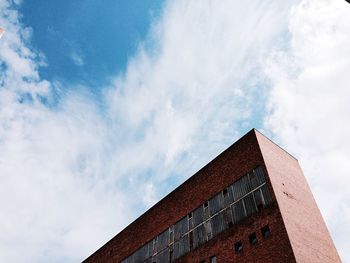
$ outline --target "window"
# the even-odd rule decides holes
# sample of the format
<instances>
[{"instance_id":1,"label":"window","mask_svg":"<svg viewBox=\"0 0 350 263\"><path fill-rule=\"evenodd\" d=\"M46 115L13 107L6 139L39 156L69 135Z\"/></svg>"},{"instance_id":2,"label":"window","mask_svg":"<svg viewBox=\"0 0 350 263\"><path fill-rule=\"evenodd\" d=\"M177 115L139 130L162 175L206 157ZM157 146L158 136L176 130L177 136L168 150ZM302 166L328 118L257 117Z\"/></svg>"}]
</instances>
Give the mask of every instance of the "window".
<instances>
[{"instance_id":1,"label":"window","mask_svg":"<svg viewBox=\"0 0 350 263\"><path fill-rule=\"evenodd\" d=\"M234 226L234 224L255 213L267 206L273 201L266 183L263 167L259 166L243 176L235 182L215 195L208 199L177 222L161 233L156 236L149 242L122 261L123 263L130 262L172 262L183 255L198 247L226 229ZM261 230L262 238L266 239L271 235L269 227L270 226L266 225L259 230ZM243 248L242 240L235 243L233 249L238 253L242 252ZM252 233L248 236L250 244L254 244L258 242L256 233ZM210 262L216 262L216 257L215 255L210 258ZM209 262L208 260L202 259L199 263ZM107 251L107 253L115 253Z\"/></svg>"},{"instance_id":2,"label":"window","mask_svg":"<svg viewBox=\"0 0 350 263\"><path fill-rule=\"evenodd\" d=\"M192 212L192 222L193 226L191 227L195 227L202 223L204 220L204 210L203 206L200 206Z\"/></svg>"},{"instance_id":3,"label":"window","mask_svg":"<svg viewBox=\"0 0 350 263\"><path fill-rule=\"evenodd\" d=\"M169 262L172 263L173 261L173 252L174 251L170 250L169 258Z\"/></svg>"},{"instance_id":4,"label":"window","mask_svg":"<svg viewBox=\"0 0 350 263\"><path fill-rule=\"evenodd\" d=\"M252 243L252 245L257 243L258 241L256 235L256 233L253 233L249 235L249 241L251 245Z\"/></svg>"},{"instance_id":5,"label":"window","mask_svg":"<svg viewBox=\"0 0 350 263\"><path fill-rule=\"evenodd\" d=\"M239 201L233 204L232 207L233 212L234 222L238 222L244 218L245 216L245 209L243 204L243 200L239 200Z\"/></svg>"},{"instance_id":6,"label":"window","mask_svg":"<svg viewBox=\"0 0 350 263\"><path fill-rule=\"evenodd\" d=\"M243 198L246 211L246 215L248 216L256 212L257 210L255 202L252 194L251 194L247 195L247 196Z\"/></svg>"},{"instance_id":7,"label":"window","mask_svg":"<svg viewBox=\"0 0 350 263\"><path fill-rule=\"evenodd\" d=\"M206 234L206 239L209 240L212 238L212 226L210 221L206 221L205 223L204 221L204 225Z\"/></svg>"},{"instance_id":8,"label":"window","mask_svg":"<svg viewBox=\"0 0 350 263\"><path fill-rule=\"evenodd\" d=\"M156 250L157 246L157 238L154 238L153 241L153 254L157 252L157 248Z\"/></svg>"},{"instance_id":9,"label":"window","mask_svg":"<svg viewBox=\"0 0 350 263\"><path fill-rule=\"evenodd\" d=\"M174 240L174 226L172 225L169 229L169 241L171 244Z\"/></svg>"},{"instance_id":10,"label":"window","mask_svg":"<svg viewBox=\"0 0 350 263\"><path fill-rule=\"evenodd\" d=\"M243 248L243 245L241 241L239 241L235 243L234 246L235 252L238 253L242 252Z\"/></svg>"},{"instance_id":11,"label":"window","mask_svg":"<svg viewBox=\"0 0 350 263\"><path fill-rule=\"evenodd\" d=\"M190 250L194 249L193 248L193 232L192 230L189 234L189 236Z\"/></svg>"},{"instance_id":12,"label":"window","mask_svg":"<svg viewBox=\"0 0 350 263\"><path fill-rule=\"evenodd\" d=\"M268 238L271 234L270 229L268 225L267 225L263 227L262 226L261 231L262 235L264 238Z\"/></svg>"},{"instance_id":13,"label":"window","mask_svg":"<svg viewBox=\"0 0 350 263\"><path fill-rule=\"evenodd\" d=\"M204 220L208 219L210 216L209 211L208 202L209 201L205 202L203 206L204 208Z\"/></svg>"},{"instance_id":14,"label":"window","mask_svg":"<svg viewBox=\"0 0 350 263\"><path fill-rule=\"evenodd\" d=\"M225 226L224 225L224 213L222 212L218 214L211 219L212 229L212 235L215 236L223 231Z\"/></svg>"},{"instance_id":15,"label":"window","mask_svg":"<svg viewBox=\"0 0 350 263\"><path fill-rule=\"evenodd\" d=\"M192 229L193 225L193 217L192 213L193 212L189 213L188 218L188 228L191 229Z\"/></svg>"},{"instance_id":16,"label":"window","mask_svg":"<svg viewBox=\"0 0 350 263\"><path fill-rule=\"evenodd\" d=\"M264 203L262 195L261 189L259 189L254 192L254 197L256 204L258 210L260 210L264 207Z\"/></svg>"}]
</instances>

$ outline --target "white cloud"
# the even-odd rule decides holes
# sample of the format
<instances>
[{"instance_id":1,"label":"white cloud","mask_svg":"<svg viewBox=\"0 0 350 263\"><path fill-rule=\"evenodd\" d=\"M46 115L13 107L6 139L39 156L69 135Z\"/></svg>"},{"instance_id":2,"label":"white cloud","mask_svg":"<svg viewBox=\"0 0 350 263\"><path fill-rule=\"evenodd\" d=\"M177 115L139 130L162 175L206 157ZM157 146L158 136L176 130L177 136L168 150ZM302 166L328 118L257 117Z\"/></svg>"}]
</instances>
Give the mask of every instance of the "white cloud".
<instances>
[{"instance_id":1,"label":"white cloud","mask_svg":"<svg viewBox=\"0 0 350 263\"><path fill-rule=\"evenodd\" d=\"M71 58L74 64L78 66L83 66L85 64L84 60L82 56L76 52L74 52L71 54Z\"/></svg>"},{"instance_id":2,"label":"white cloud","mask_svg":"<svg viewBox=\"0 0 350 263\"><path fill-rule=\"evenodd\" d=\"M52 84L39 78L38 66L42 64L37 53L29 48L30 31L19 22L18 13L9 1L0 1L0 24L7 30L0 42L0 176L0 207L2 214L0 221L0 262L75 262L86 256L101 243L111 236L110 230L115 232L129 221L130 211L126 204L124 194L108 188L108 183L104 181L104 174L109 172L104 162L109 159L108 152L108 129L95 106L94 102L85 97L68 94L58 108L50 108L40 101L44 97L50 100ZM124 214L123 218L118 218L118 214Z\"/></svg>"},{"instance_id":3,"label":"white cloud","mask_svg":"<svg viewBox=\"0 0 350 263\"><path fill-rule=\"evenodd\" d=\"M140 45L140 51L130 62L126 74L118 77L110 88L106 89L107 102L103 110L108 116L103 116L88 95L66 94L56 107L49 107L41 102L42 97L51 98L54 84L39 79L38 66L43 64L37 53L30 48L30 29L26 29L19 21L17 12L7 1L1 0L1 23L7 30L6 36L1 40L0 57L4 69L1 74L0 115L1 122L0 139L1 200L0 207L6 216L0 218L0 261L15 262L76 261L85 257L105 242L142 210L139 203L148 206L176 184L186 178L237 137L240 121L249 119L252 94L255 90L252 84L247 92L240 83L251 81L252 71L257 70L257 59L267 52L273 40L283 28L283 21L288 8L276 1L266 4L254 1L249 4L229 1L212 2L178 1L168 4L160 21L156 23L150 35L150 41L157 47L149 50Z\"/></svg>"},{"instance_id":4,"label":"white cloud","mask_svg":"<svg viewBox=\"0 0 350 263\"><path fill-rule=\"evenodd\" d=\"M259 58L267 53L274 40L287 24L283 22L288 10L288 1L280 4L276 1L269 3L262 3L258 1L243 4L237 1L220 1L220 3L209 1L200 2L192 1L175 1L169 3L165 9L163 19L153 27L151 37L157 48L157 52L151 52L141 46L138 54L130 63L125 75L117 78L113 87L107 94L109 98L109 113L126 132L123 136L127 150L123 152L123 163L132 159L133 165L125 167L122 172L129 173L128 167L140 166L141 170L157 167L157 171L153 171L153 180L166 177L182 162L181 156L190 152L200 153L203 159L195 161L196 155L187 155L188 171L180 176L185 178L217 153L236 138L241 121L249 119L253 102L251 98L256 90L255 86L243 87L242 83L251 81L253 72L257 70ZM131 176L138 177L137 172Z\"/></svg>"},{"instance_id":5,"label":"white cloud","mask_svg":"<svg viewBox=\"0 0 350 263\"><path fill-rule=\"evenodd\" d=\"M347 188L350 183L349 172L350 145L348 137L350 133L349 117L350 113L350 95L348 71L350 67L350 5L344 1L312 0L304 0L291 12L289 25L290 35L290 45L284 50L276 51L269 59L266 72L272 83L272 88L269 94L269 108L272 114L266 118L266 128L272 131L280 142L297 156L301 163L322 213L344 262L350 262L348 251L350 230L349 226L350 218L350 193Z\"/></svg>"},{"instance_id":6,"label":"white cloud","mask_svg":"<svg viewBox=\"0 0 350 263\"><path fill-rule=\"evenodd\" d=\"M0 0L0 23L7 31L0 43L0 121L0 166L2 183L0 187L0 208L5 215L0 221L0 262L46 262L55 259L59 262L74 262L87 256L105 242L145 208L190 175L241 135L241 130L249 130L255 113L264 107L256 103L256 94L266 95L260 87L264 80L260 78L261 63L279 41L287 26L290 8L294 1L251 1L245 4L238 1L174 1L167 4L161 19L155 23L146 42L140 44L139 52L130 61L125 74L117 76L109 88L105 88L105 100L102 111L83 88L63 96L56 107L42 103L41 97L51 100L55 84L39 79L38 66L43 65L42 57L30 47L30 31L19 22L17 12L6 0ZM319 148L320 142L306 139L314 128L309 121L299 118L304 130L300 130L293 108L300 101L312 98L310 105L327 92L326 79L322 79L318 93L314 95L312 89L297 89L299 80L307 88L320 74L310 66L314 59L319 59L317 65L322 65L322 59L337 58L331 66L334 72L347 63L342 53L337 57L338 51L329 47L334 53L320 57L317 53L305 52L300 47L300 38L304 37L298 30L304 30L309 36L307 44L317 43L319 34L324 41L316 46L320 51L333 43L322 30L326 30L341 43L348 43L346 37L331 31L338 26L312 31L321 20L307 28L310 7L298 6L290 16L292 47L297 53L279 52L270 60L268 74L274 84L269 102L274 110L267 127L279 135L282 142L307 158L320 151L331 153L330 149L336 149L322 168L346 158L347 148L339 145L338 137L333 139L334 144ZM340 104L338 91L331 96L325 96L330 106L322 108L325 120L331 119L337 125L335 118L329 118L333 103ZM329 192L324 186L330 182L326 180L313 183L313 190L320 193ZM340 236L326 212L334 208L321 206L334 236ZM326 26L331 14L344 27L341 12L327 14ZM288 134L304 147L294 148L291 141L283 140ZM300 96L282 106L277 99L294 98L294 94ZM341 190L337 195L338 200L345 200ZM348 108L344 100L342 106L344 110L343 119ZM322 197L318 194L319 203L328 204ZM344 172L338 176L343 179L347 166L343 163ZM336 79L337 87L344 83L342 79ZM310 165L321 159L310 159ZM325 67L322 72L333 72ZM344 213L350 214L344 205ZM288 127L299 127L295 131Z\"/></svg>"}]
</instances>

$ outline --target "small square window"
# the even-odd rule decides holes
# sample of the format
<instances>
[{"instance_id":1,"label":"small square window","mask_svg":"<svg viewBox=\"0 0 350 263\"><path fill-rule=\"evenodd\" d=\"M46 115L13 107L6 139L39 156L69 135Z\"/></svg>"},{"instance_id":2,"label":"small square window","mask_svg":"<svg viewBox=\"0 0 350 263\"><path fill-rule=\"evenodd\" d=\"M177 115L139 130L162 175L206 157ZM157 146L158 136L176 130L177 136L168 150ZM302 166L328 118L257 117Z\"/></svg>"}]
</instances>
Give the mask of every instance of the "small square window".
<instances>
[{"instance_id":1,"label":"small square window","mask_svg":"<svg viewBox=\"0 0 350 263\"><path fill-rule=\"evenodd\" d=\"M223 191L223 195L229 194L228 193L228 191L226 187Z\"/></svg>"},{"instance_id":2,"label":"small square window","mask_svg":"<svg viewBox=\"0 0 350 263\"><path fill-rule=\"evenodd\" d=\"M205 263L205 260L202 260L198 263Z\"/></svg>"},{"instance_id":3,"label":"small square window","mask_svg":"<svg viewBox=\"0 0 350 263\"><path fill-rule=\"evenodd\" d=\"M249 241L251 245L252 243L252 245L257 243L258 241L256 235L256 233L253 233L249 235Z\"/></svg>"},{"instance_id":4,"label":"small square window","mask_svg":"<svg viewBox=\"0 0 350 263\"><path fill-rule=\"evenodd\" d=\"M243 246L242 241L239 241L235 243L234 246L235 252L238 253L242 252L243 248Z\"/></svg>"},{"instance_id":5,"label":"small square window","mask_svg":"<svg viewBox=\"0 0 350 263\"><path fill-rule=\"evenodd\" d=\"M205 202L204 204L204 208L207 208L208 206L208 202Z\"/></svg>"},{"instance_id":6,"label":"small square window","mask_svg":"<svg viewBox=\"0 0 350 263\"><path fill-rule=\"evenodd\" d=\"M217 261L216 256L212 256L211 258L210 256L210 263L216 263Z\"/></svg>"},{"instance_id":7,"label":"small square window","mask_svg":"<svg viewBox=\"0 0 350 263\"><path fill-rule=\"evenodd\" d=\"M267 225L263 227L262 226L261 231L262 235L264 238L268 238L271 234L270 229L268 225Z\"/></svg>"}]
</instances>

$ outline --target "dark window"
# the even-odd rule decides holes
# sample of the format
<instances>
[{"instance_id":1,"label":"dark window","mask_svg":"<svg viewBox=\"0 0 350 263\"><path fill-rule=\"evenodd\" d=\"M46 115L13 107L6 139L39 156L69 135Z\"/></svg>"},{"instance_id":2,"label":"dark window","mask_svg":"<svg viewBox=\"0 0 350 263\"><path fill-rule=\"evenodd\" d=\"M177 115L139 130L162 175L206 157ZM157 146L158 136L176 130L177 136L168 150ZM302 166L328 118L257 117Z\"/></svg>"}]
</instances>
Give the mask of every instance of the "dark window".
<instances>
[{"instance_id":1,"label":"dark window","mask_svg":"<svg viewBox=\"0 0 350 263\"><path fill-rule=\"evenodd\" d=\"M247 175L245 175L233 184L233 190L234 200L237 200L249 192L251 189L250 183Z\"/></svg>"},{"instance_id":2,"label":"dark window","mask_svg":"<svg viewBox=\"0 0 350 263\"><path fill-rule=\"evenodd\" d=\"M174 240L174 226L172 226L174 225L170 226L169 231L169 243L173 242Z\"/></svg>"},{"instance_id":3,"label":"dark window","mask_svg":"<svg viewBox=\"0 0 350 263\"><path fill-rule=\"evenodd\" d=\"M238 222L244 218L245 216L245 211L244 206L242 200L239 201L232 205L232 209L234 220L234 222Z\"/></svg>"},{"instance_id":4,"label":"dark window","mask_svg":"<svg viewBox=\"0 0 350 263\"><path fill-rule=\"evenodd\" d=\"M251 194L247 195L247 196L243 198L246 210L246 212L247 216L248 216L256 212L257 210L255 202L252 194Z\"/></svg>"},{"instance_id":5,"label":"dark window","mask_svg":"<svg viewBox=\"0 0 350 263\"><path fill-rule=\"evenodd\" d=\"M260 210L264 207L264 203L261 191L261 189L259 189L254 192L254 197L256 205L258 210Z\"/></svg>"},{"instance_id":6,"label":"dark window","mask_svg":"<svg viewBox=\"0 0 350 263\"><path fill-rule=\"evenodd\" d=\"M225 209L224 214L224 218L225 226L232 227L233 225L232 214L232 210L230 208L226 208L228 209Z\"/></svg>"},{"instance_id":7,"label":"dark window","mask_svg":"<svg viewBox=\"0 0 350 263\"><path fill-rule=\"evenodd\" d=\"M193 233L193 248L195 248L202 244L206 242L206 236L204 224L202 224L196 228L191 232L189 233Z\"/></svg>"},{"instance_id":8,"label":"dark window","mask_svg":"<svg viewBox=\"0 0 350 263\"><path fill-rule=\"evenodd\" d=\"M217 262L216 257L217 256L213 256L211 257L210 258L210 263L216 263Z\"/></svg>"},{"instance_id":9,"label":"dark window","mask_svg":"<svg viewBox=\"0 0 350 263\"><path fill-rule=\"evenodd\" d=\"M209 200L209 204L210 214L211 216L217 213L222 209L223 209L224 205L223 195L220 193L218 194Z\"/></svg>"},{"instance_id":10,"label":"dark window","mask_svg":"<svg viewBox=\"0 0 350 263\"><path fill-rule=\"evenodd\" d=\"M188 225L189 229L192 229L193 225L193 216L192 211L190 214L189 212L188 219Z\"/></svg>"},{"instance_id":11,"label":"dark window","mask_svg":"<svg viewBox=\"0 0 350 263\"><path fill-rule=\"evenodd\" d=\"M189 228L188 227L188 221L187 217L184 217L174 225L174 238L175 240L179 240L187 231L188 233Z\"/></svg>"},{"instance_id":12,"label":"dark window","mask_svg":"<svg viewBox=\"0 0 350 263\"><path fill-rule=\"evenodd\" d=\"M264 238L268 238L271 234L270 229L268 225L267 225L263 227L262 226L261 231L262 235Z\"/></svg>"},{"instance_id":13,"label":"dark window","mask_svg":"<svg viewBox=\"0 0 350 263\"><path fill-rule=\"evenodd\" d=\"M256 233L253 233L249 235L249 241L251 245L252 243L252 245L257 243L258 241L256 235Z\"/></svg>"},{"instance_id":14,"label":"dark window","mask_svg":"<svg viewBox=\"0 0 350 263\"><path fill-rule=\"evenodd\" d=\"M170 259L169 258L169 250L168 248L162 251L157 254L157 262L168 263L169 263ZM135 263L138 262L143 262L141 261L135 261Z\"/></svg>"},{"instance_id":15,"label":"dark window","mask_svg":"<svg viewBox=\"0 0 350 263\"><path fill-rule=\"evenodd\" d=\"M169 260L170 263L173 262L173 251L171 250L170 249Z\"/></svg>"},{"instance_id":16,"label":"dark window","mask_svg":"<svg viewBox=\"0 0 350 263\"><path fill-rule=\"evenodd\" d=\"M153 253L152 254L156 253L157 251L156 247L157 249L157 238L156 238L154 239L153 240Z\"/></svg>"},{"instance_id":17,"label":"dark window","mask_svg":"<svg viewBox=\"0 0 350 263\"><path fill-rule=\"evenodd\" d=\"M262 192L264 200L265 205L266 205L272 202L272 200L267 186L265 183L265 185L261 187Z\"/></svg>"},{"instance_id":18,"label":"dark window","mask_svg":"<svg viewBox=\"0 0 350 263\"><path fill-rule=\"evenodd\" d=\"M225 226L224 225L224 212L222 212L218 214L211 219L212 229L212 233L214 237L216 235L223 231Z\"/></svg>"},{"instance_id":19,"label":"dark window","mask_svg":"<svg viewBox=\"0 0 350 263\"><path fill-rule=\"evenodd\" d=\"M258 179L255 173L254 172L250 172L252 173L249 173L249 177L251 186L252 186L252 189L256 189L254 188L258 187L259 184Z\"/></svg>"},{"instance_id":20,"label":"dark window","mask_svg":"<svg viewBox=\"0 0 350 263\"><path fill-rule=\"evenodd\" d=\"M243 245L241 241L239 241L235 243L234 246L235 252L238 253L242 252L243 248Z\"/></svg>"},{"instance_id":21,"label":"dark window","mask_svg":"<svg viewBox=\"0 0 350 263\"><path fill-rule=\"evenodd\" d=\"M208 240L212 238L212 228L210 220L205 222L204 221L204 225L206 234L206 239Z\"/></svg>"},{"instance_id":22,"label":"dark window","mask_svg":"<svg viewBox=\"0 0 350 263\"><path fill-rule=\"evenodd\" d=\"M263 169L262 166L257 167L255 170L254 168L254 172L257 178L258 184L260 185L266 182Z\"/></svg>"},{"instance_id":23,"label":"dark window","mask_svg":"<svg viewBox=\"0 0 350 263\"><path fill-rule=\"evenodd\" d=\"M232 187L228 187L230 188L227 188L223 190L224 202L224 206L226 207L230 205L231 203L232 205L233 200L233 196Z\"/></svg>"},{"instance_id":24,"label":"dark window","mask_svg":"<svg viewBox=\"0 0 350 263\"><path fill-rule=\"evenodd\" d=\"M173 258L174 260L180 257L189 251L190 251L189 239L188 235L185 235L183 238L177 241L175 241L173 251Z\"/></svg>"},{"instance_id":25,"label":"dark window","mask_svg":"<svg viewBox=\"0 0 350 263\"><path fill-rule=\"evenodd\" d=\"M200 263L205 263L205 260L201 260Z\"/></svg>"},{"instance_id":26,"label":"dark window","mask_svg":"<svg viewBox=\"0 0 350 263\"><path fill-rule=\"evenodd\" d=\"M210 217L209 212L208 201L204 203L204 220L208 219Z\"/></svg>"},{"instance_id":27,"label":"dark window","mask_svg":"<svg viewBox=\"0 0 350 263\"><path fill-rule=\"evenodd\" d=\"M201 206L199 207L192 212L193 215L192 220L193 227L195 227L200 224L204 221L204 211L203 206Z\"/></svg>"},{"instance_id":28,"label":"dark window","mask_svg":"<svg viewBox=\"0 0 350 263\"><path fill-rule=\"evenodd\" d=\"M164 249L169 245L169 229L168 229L162 233L159 236L158 234L157 241L157 252L159 252Z\"/></svg>"},{"instance_id":29,"label":"dark window","mask_svg":"<svg viewBox=\"0 0 350 263\"><path fill-rule=\"evenodd\" d=\"M190 246L190 250L193 250L193 232L192 230L189 234L189 240Z\"/></svg>"}]
</instances>

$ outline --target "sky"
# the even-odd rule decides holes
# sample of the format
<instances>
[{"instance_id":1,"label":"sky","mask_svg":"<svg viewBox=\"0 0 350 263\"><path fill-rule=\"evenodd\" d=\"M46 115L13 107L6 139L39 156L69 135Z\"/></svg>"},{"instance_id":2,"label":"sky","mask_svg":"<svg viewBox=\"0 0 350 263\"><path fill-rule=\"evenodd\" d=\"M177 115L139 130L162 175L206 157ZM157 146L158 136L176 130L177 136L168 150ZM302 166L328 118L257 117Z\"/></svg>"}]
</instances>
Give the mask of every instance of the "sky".
<instances>
[{"instance_id":1,"label":"sky","mask_svg":"<svg viewBox=\"0 0 350 263\"><path fill-rule=\"evenodd\" d=\"M350 5L344 0L231 1L195 0L96 1L0 0L0 27L6 31L0 40L0 234L0 262L77 262L83 260L150 207L252 128L257 128L298 158L343 262L349 263L350 207L349 175L350 165L350 123L350 92L348 72L350 60Z\"/></svg>"}]
</instances>

